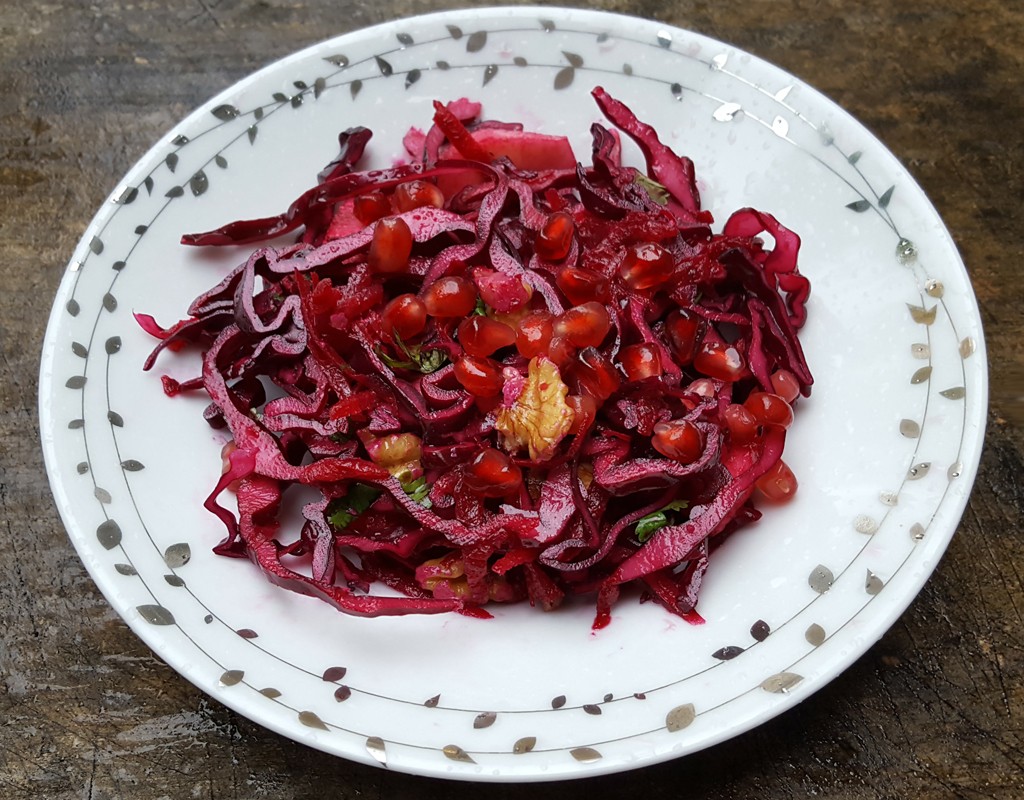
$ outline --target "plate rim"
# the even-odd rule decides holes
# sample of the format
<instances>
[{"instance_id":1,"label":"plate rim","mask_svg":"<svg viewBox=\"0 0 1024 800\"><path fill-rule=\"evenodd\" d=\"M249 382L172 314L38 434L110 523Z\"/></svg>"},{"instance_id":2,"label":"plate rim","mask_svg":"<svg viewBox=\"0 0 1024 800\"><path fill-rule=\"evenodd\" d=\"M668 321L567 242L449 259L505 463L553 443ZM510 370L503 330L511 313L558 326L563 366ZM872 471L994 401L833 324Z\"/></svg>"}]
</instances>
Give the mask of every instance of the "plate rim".
<instances>
[{"instance_id":1,"label":"plate rim","mask_svg":"<svg viewBox=\"0 0 1024 800\"><path fill-rule=\"evenodd\" d=\"M42 445L47 475L61 520L78 555L101 593L135 635L179 674L209 696L260 725L295 741L322 750L313 732L299 738L293 725L253 718L246 703L208 683L194 670L174 664L173 649L162 632L127 613L116 604L117 591L109 577L78 544L88 540L81 522L77 520L59 472L51 434L56 424L48 401L54 394L56 374L54 370L63 300L73 275L72 265L88 248L89 239L117 208L111 201L118 189L150 165L173 139L177 129L270 75L306 59L331 44L352 39L382 37L400 28L449 20L478 19L500 14L518 18L554 17L593 20L628 20L630 24L676 32L749 56L762 68L766 67L784 75L870 139L872 148L892 161L935 221L968 290L973 323L977 331L977 358L985 364L978 377L978 419L966 418L963 446L971 452L960 478L969 487L951 504L949 530L933 540L934 563L912 577L910 588L885 606L885 615L872 617L870 642L841 658L833 658L823 675L797 699L767 711L737 730L727 729L705 740L697 750L720 744L777 716L823 688L863 656L884 635L915 600L926 582L930 580L960 523L976 479L984 444L988 409L989 371L983 324L969 274L951 232L919 183L893 152L870 129L819 89L763 58L740 47L688 29L639 16L599 10L527 5L451 9L390 20L329 37L268 63L225 88L175 121L116 183L90 221L72 253L54 297L46 327L39 368L38 410ZM572 766L555 774L504 773L497 775L459 769L457 764L439 762L436 770L417 771L389 764L406 773L478 781L492 780L515 782L562 780L608 774L675 759L678 754L668 751L658 757L645 759L636 764L610 763ZM348 752L342 757L376 767L380 765L368 753Z\"/></svg>"}]
</instances>

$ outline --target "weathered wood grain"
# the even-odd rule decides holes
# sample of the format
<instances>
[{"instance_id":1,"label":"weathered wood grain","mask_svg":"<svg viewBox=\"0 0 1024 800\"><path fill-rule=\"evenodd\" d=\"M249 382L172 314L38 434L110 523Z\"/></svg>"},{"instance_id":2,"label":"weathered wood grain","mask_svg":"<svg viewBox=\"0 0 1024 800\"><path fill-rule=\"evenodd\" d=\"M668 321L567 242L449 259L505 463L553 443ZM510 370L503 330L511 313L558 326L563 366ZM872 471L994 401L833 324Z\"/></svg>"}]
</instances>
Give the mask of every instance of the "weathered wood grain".
<instances>
[{"instance_id":1,"label":"weathered wood grain","mask_svg":"<svg viewBox=\"0 0 1024 800\"><path fill-rule=\"evenodd\" d=\"M48 309L67 258L95 210L118 179L166 129L205 99L263 64L326 36L400 15L443 8L440 1L358 3L351 0L184 0L92 3L59 0L45 4L0 3L0 443L0 796L11 798L145 798L456 797L471 789L462 785L397 775L323 756L260 728L202 695L152 655L105 604L64 535L42 470L35 405L38 356ZM718 37L773 61L826 92L876 132L921 183L945 219L967 263L981 304L991 362L992 398L988 445L974 494L958 535L934 577L898 624L850 670L802 706L756 730L694 757L626 775L561 785L486 788L492 798L590 796L748 798L1018 798L1024 796L1024 616L1024 488L1024 322L1024 223L1022 217L1024 8L1013 2L943 0L841 2L804 0L618 0L598 7L651 17Z\"/></svg>"}]
</instances>

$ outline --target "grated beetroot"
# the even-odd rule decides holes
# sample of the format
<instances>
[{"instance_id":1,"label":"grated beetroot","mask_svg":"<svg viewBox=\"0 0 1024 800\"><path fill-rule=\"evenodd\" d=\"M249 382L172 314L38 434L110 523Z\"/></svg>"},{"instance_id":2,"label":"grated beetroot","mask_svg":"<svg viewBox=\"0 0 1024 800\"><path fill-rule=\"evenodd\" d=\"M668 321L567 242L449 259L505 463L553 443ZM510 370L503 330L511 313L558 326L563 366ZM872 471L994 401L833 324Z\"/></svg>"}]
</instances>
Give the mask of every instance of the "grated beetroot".
<instances>
[{"instance_id":1,"label":"grated beetroot","mask_svg":"<svg viewBox=\"0 0 1024 800\"><path fill-rule=\"evenodd\" d=\"M202 376L181 382L163 376L167 395L203 388L210 398L206 421L231 432L223 474L204 505L228 530L216 553L252 559L274 583L323 599L349 614L366 615L455 612L487 617L486 604L525 601L550 612L574 594L596 596L595 629L604 626L625 585L695 624L699 588L714 550L731 532L761 517L752 503L763 475L777 474L791 413L756 418L757 408L781 410L776 383L808 396L813 382L796 333L804 325L810 284L797 268L800 239L771 215L749 208L735 212L717 235L700 203L692 160L675 154L625 105L597 87L593 96L613 128L593 125L591 166L577 162L565 138L524 132L521 125L479 120L481 106L466 99L437 104L428 132L412 128L403 141L410 163L387 169L358 169L372 133L356 127L339 135L339 154L282 214L182 236L183 245L253 244L293 232L294 244L262 248L191 304L185 319L164 329L150 315L135 315L141 327L160 341L144 366L150 370L162 349L201 348ZM283 495L297 485L317 488L322 498L303 507L301 531L283 544L279 514ZM646 173L623 164L619 130L638 145L646 161ZM731 410L754 393L772 393L772 401ZM238 514L217 503L227 490L237 490ZM368 594L376 583L395 589L400 597ZM775 240L770 251L758 237L764 232Z\"/></svg>"}]
</instances>

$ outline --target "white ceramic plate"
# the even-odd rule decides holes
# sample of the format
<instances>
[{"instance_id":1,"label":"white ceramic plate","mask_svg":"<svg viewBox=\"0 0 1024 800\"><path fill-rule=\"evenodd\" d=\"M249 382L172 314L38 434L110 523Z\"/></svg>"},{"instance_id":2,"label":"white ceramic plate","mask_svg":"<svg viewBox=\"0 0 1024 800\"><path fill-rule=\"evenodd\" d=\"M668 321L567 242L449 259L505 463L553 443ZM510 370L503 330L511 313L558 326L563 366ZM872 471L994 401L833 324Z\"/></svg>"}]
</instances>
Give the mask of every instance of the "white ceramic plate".
<instances>
[{"instance_id":1,"label":"white ceramic plate","mask_svg":"<svg viewBox=\"0 0 1024 800\"><path fill-rule=\"evenodd\" d=\"M41 428L52 487L71 539L109 602L158 655L211 696L270 729L329 753L406 772L475 780L527 781L586 776L628 769L690 753L743 732L806 699L866 651L904 611L935 567L960 519L978 463L986 409L986 367L979 317L966 272L937 214L897 159L843 111L797 79L728 45L651 22L587 11L521 8L451 12L389 23L320 44L272 65L218 95L166 135L115 188L74 254L53 308L41 363ZM268 584L250 563L212 555L223 529L200 505L219 473L221 438L201 420L202 399L164 397L157 375L139 369L153 343L133 322L132 311L149 312L165 323L182 317L189 301L245 256L242 248L211 254L178 246L181 233L281 210L335 154L337 131L358 123L376 131L369 157L382 166L401 153L400 137L410 125L428 126L432 100L466 96L483 101L486 115L570 135L578 154L589 157L589 124L601 118L588 93L602 83L696 163L705 204L721 223L730 211L749 204L770 211L803 236L802 270L814 284L803 343L817 382L787 442L787 459L803 483L797 500L731 538L714 559L698 606L708 624L690 627L653 604L619 603L610 627L594 635L587 603L548 615L527 607L501 609L490 622L455 616L357 619ZM158 371L187 379L198 372L196 356L164 356Z\"/></svg>"}]
</instances>

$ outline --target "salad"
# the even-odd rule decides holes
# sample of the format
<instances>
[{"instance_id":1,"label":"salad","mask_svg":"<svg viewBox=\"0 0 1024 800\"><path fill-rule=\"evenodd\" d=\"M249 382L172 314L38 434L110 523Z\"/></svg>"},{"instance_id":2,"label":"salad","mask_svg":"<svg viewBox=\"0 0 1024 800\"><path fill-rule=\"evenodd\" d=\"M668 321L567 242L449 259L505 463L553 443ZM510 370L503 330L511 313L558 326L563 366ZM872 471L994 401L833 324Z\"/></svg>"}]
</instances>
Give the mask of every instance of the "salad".
<instances>
[{"instance_id":1,"label":"salad","mask_svg":"<svg viewBox=\"0 0 1024 800\"><path fill-rule=\"evenodd\" d=\"M786 502L798 485L781 454L798 399L811 393L812 379L798 339L810 286L797 267L800 239L769 214L745 207L731 215L718 234L701 206L692 160L676 154L624 104L597 87L592 95L610 125L593 124L589 167L578 161L567 139L481 118L481 105L472 101L435 102L431 128L407 132L403 162L389 169L359 169L372 132L356 127L339 134L340 154L283 213L182 237L190 247L253 244L290 235L289 244L261 245L222 281L192 301L187 317L166 329L144 313L135 317L159 341L144 367L150 370L162 349L200 348L202 373L187 382L163 376L165 393L207 392L206 422L229 433L223 474L204 504L228 531L215 552L253 560L272 581L358 615L457 612L486 618L490 604L521 602L549 611L582 594L596 602L595 629L607 624L620 593L629 587L691 622L699 622L697 595L714 549L732 532L762 516L754 502ZM301 486L317 490L295 530L285 530L280 513L284 494ZM646 170L624 165L622 133L640 147ZM218 502L229 489L237 494L237 512Z\"/></svg>"}]
</instances>

